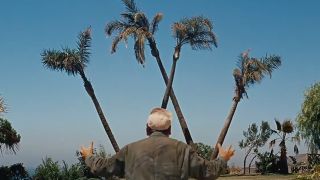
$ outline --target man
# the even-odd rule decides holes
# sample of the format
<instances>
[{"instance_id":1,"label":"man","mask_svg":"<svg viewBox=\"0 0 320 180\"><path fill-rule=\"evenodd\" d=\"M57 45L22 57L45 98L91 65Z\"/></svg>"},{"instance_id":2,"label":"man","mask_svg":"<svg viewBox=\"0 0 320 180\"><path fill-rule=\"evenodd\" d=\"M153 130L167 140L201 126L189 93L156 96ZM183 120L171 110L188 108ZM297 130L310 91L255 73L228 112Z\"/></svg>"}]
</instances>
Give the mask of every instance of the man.
<instances>
[{"instance_id":1,"label":"man","mask_svg":"<svg viewBox=\"0 0 320 180\"><path fill-rule=\"evenodd\" d=\"M220 159L208 161L198 156L196 152L188 145L182 142L169 138L171 131L172 114L166 110L161 108L154 108L148 117L146 130L149 137L125 146L120 151L110 158L93 157L93 142L89 148L81 147L80 151L85 161L86 165L90 168L92 173L99 176L110 177L114 175L120 177L124 177L128 180L169 180L188 179L189 177L199 179L215 179L226 169L227 161L234 155L234 151L230 145L229 149L225 150L218 144Z\"/></svg>"}]
</instances>

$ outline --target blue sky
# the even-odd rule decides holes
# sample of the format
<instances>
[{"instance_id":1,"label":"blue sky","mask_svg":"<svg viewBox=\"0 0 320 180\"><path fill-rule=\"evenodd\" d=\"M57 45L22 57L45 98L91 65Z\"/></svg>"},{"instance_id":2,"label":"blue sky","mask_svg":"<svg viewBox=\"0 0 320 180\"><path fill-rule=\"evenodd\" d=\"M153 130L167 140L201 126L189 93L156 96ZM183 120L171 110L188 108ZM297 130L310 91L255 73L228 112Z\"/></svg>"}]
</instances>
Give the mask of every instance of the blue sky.
<instances>
[{"instance_id":1,"label":"blue sky","mask_svg":"<svg viewBox=\"0 0 320 180\"><path fill-rule=\"evenodd\" d=\"M75 47L78 33L87 27L92 26L92 51L91 60L86 70L88 76L120 146L145 137L145 124L148 113L154 106L160 106L165 87L157 65L146 46L146 64L145 68L138 64L134 57L132 40L126 48L123 42L119 44L117 53L110 54L112 38L107 38L104 33L106 23L119 18L119 14L125 10L121 2L113 0L107 1L98 0L86 1L82 0L56 1L40 0L2 1L0 8L0 40L1 57L0 62L0 93L5 99L10 111L4 115L22 137L19 152L15 155L3 154L0 166L21 162L32 168L41 163L41 159L47 156L59 161L76 162L75 152L81 145L88 144L92 140L97 144L103 144L109 153L114 152L106 136L94 107L82 84L80 77L68 76L64 73L51 71L42 66L40 53L47 48ZM214 24L214 31L218 38L218 48L211 51L194 51L188 46L183 47L181 56L177 66L174 84L174 89L195 142L203 142L207 144L214 144L232 103L234 84L232 74L239 54L246 49L251 48L251 56L261 57L267 54L276 54L282 57L283 63L279 70L274 71L271 81L268 77L248 90L249 99L244 99L240 102L225 142L236 147L237 153L231 163L241 163L243 153L237 146L242 137L242 132L253 122L269 121L274 128L274 117L282 120L289 118L294 120L298 114L306 88L320 79L318 68L320 64L319 58L320 26L319 1L277 0L262 1L244 0L218 0L186 1L136 0L137 6L151 18L158 12L165 14L155 38L167 72L170 68L174 44L170 25L184 17L202 15L211 19ZM173 138L183 140L183 136L175 116L173 126ZM173 110L171 103L168 110Z\"/></svg>"}]
</instances>

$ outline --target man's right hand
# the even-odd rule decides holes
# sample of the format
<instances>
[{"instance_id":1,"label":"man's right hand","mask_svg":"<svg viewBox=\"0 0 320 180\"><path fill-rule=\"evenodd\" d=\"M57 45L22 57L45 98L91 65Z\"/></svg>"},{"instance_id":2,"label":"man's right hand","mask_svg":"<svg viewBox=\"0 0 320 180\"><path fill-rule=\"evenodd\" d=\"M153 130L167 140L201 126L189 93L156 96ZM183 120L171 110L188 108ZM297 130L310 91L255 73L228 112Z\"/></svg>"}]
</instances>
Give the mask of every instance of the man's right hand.
<instances>
[{"instance_id":1,"label":"man's right hand","mask_svg":"<svg viewBox=\"0 0 320 180\"><path fill-rule=\"evenodd\" d=\"M88 148L81 146L80 153L83 159L86 159L86 157L93 155L93 142L91 142L91 144Z\"/></svg>"},{"instance_id":2,"label":"man's right hand","mask_svg":"<svg viewBox=\"0 0 320 180\"><path fill-rule=\"evenodd\" d=\"M226 149L226 150L222 148L220 144L217 145L219 152L219 156L225 160L227 161L231 159L230 158L234 155L235 150L233 149L231 145L230 145L228 149Z\"/></svg>"}]
</instances>

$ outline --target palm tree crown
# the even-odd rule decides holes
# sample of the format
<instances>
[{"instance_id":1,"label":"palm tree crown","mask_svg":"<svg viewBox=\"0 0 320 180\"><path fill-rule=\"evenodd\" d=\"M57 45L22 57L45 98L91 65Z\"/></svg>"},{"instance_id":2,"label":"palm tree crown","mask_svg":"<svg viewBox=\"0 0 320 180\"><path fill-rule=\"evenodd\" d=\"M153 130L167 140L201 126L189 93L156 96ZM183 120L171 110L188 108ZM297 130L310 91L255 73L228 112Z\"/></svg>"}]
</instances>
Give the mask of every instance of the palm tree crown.
<instances>
[{"instance_id":1,"label":"palm tree crown","mask_svg":"<svg viewBox=\"0 0 320 180\"><path fill-rule=\"evenodd\" d=\"M190 44L190 45L193 50L204 49L212 49L212 43L216 48L217 46L217 40L215 34L212 32L213 28L212 22L208 19L201 16L197 16L197 17L188 18L184 18L179 22L174 23L172 27L173 31L173 35L176 40L176 47L174 57L179 60L179 55L181 47L185 44Z\"/></svg>"},{"instance_id":2,"label":"palm tree crown","mask_svg":"<svg viewBox=\"0 0 320 180\"><path fill-rule=\"evenodd\" d=\"M41 53L42 58L42 62L44 66L50 69L60 71L65 71L67 74L72 75L82 74L86 65L89 61L89 54L90 56L89 48L91 44L91 29L89 28L83 32L80 33L78 37L77 48L77 49L64 48L61 50L44 50L42 54Z\"/></svg>"},{"instance_id":3,"label":"palm tree crown","mask_svg":"<svg viewBox=\"0 0 320 180\"><path fill-rule=\"evenodd\" d=\"M150 24L145 14L139 11L135 4L134 0L122 0L125 6L127 11L121 14L123 20L116 20L111 22L106 25L105 31L108 36L111 36L113 32L117 31L119 33L114 37L112 45L111 52L112 53L116 52L117 45L121 41L127 42L128 37L132 36L135 42L134 46L135 54L136 58L140 64L144 65L145 61L144 47L146 39L150 39L155 33L157 31L159 22L162 20L163 14L159 13L156 14L151 23Z\"/></svg>"},{"instance_id":4,"label":"palm tree crown","mask_svg":"<svg viewBox=\"0 0 320 180\"><path fill-rule=\"evenodd\" d=\"M251 57L249 57L248 52L249 54L249 50L240 55L238 63L238 68L234 68L233 75L235 80L237 93L236 94L235 100L240 101L244 94L247 98L246 88L256 83L260 83L263 78L267 75L269 75L271 79L271 74L273 70L278 68L281 64L281 57L276 55L266 56L259 59Z\"/></svg>"}]
</instances>

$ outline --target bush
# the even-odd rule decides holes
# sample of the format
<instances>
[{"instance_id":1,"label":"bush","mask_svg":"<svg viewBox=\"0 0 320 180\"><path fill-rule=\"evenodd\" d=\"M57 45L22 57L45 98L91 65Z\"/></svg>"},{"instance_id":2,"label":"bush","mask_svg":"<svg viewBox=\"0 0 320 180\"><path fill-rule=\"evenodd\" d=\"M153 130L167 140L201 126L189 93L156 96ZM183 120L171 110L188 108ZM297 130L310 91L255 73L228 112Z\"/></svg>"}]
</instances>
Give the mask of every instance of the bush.
<instances>
[{"instance_id":1,"label":"bush","mask_svg":"<svg viewBox=\"0 0 320 180\"><path fill-rule=\"evenodd\" d=\"M204 144L200 142L201 143L195 143L196 150L198 155L203 158L209 160L210 160L211 155L213 151L211 146Z\"/></svg>"},{"instance_id":2,"label":"bush","mask_svg":"<svg viewBox=\"0 0 320 180\"><path fill-rule=\"evenodd\" d=\"M57 160L55 162L50 158L46 157L42 162L36 169L33 178L37 180L44 180L48 179L53 180L71 180L83 177L83 171L82 167L79 163L71 165L70 169L67 164L63 160L63 165L61 168Z\"/></svg>"},{"instance_id":3,"label":"bush","mask_svg":"<svg viewBox=\"0 0 320 180\"><path fill-rule=\"evenodd\" d=\"M278 167L277 163L279 158L280 157L274 154L273 155L273 151L269 152L266 152L262 154L263 153L258 153L257 156L260 161L256 162L256 166L257 170L255 170L259 173L265 174L268 173L274 173L278 172Z\"/></svg>"}]
</instances>

